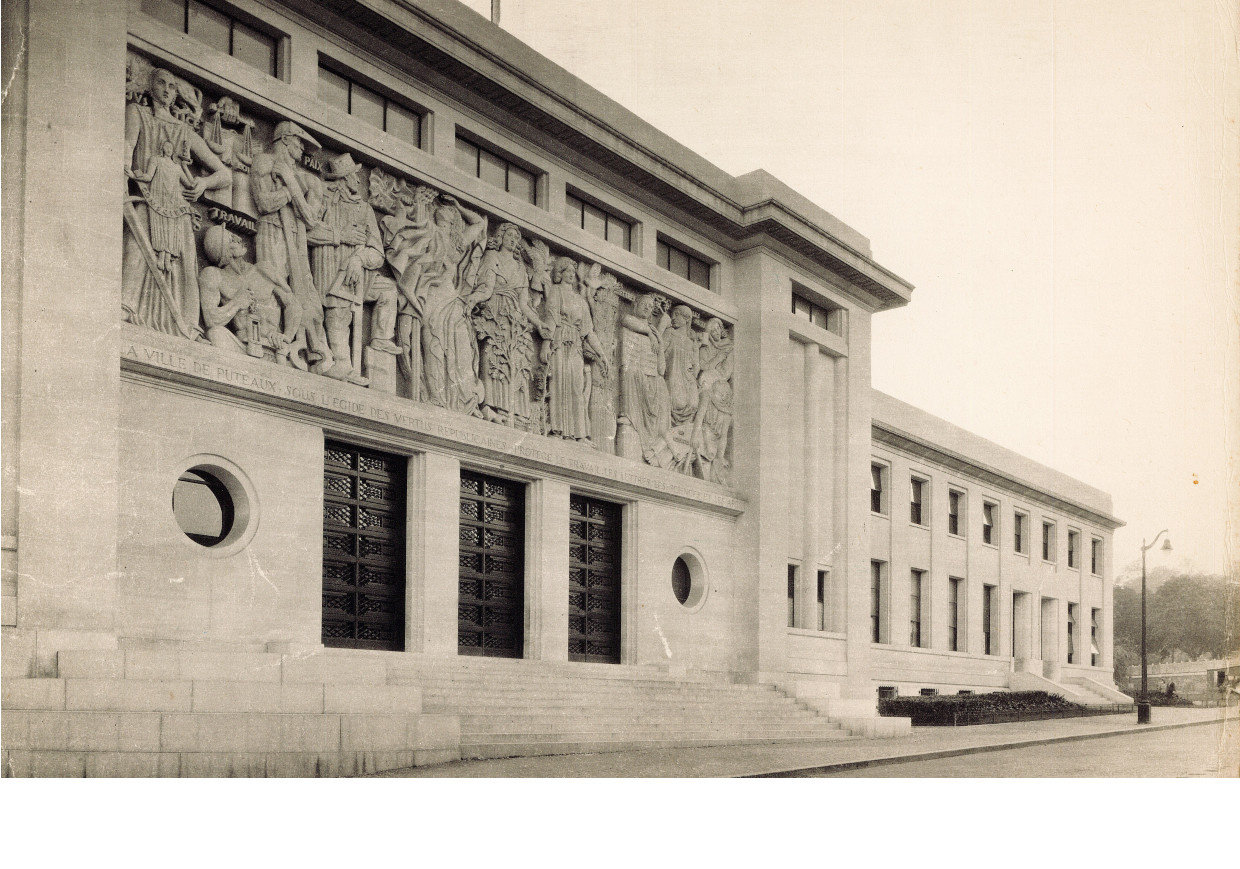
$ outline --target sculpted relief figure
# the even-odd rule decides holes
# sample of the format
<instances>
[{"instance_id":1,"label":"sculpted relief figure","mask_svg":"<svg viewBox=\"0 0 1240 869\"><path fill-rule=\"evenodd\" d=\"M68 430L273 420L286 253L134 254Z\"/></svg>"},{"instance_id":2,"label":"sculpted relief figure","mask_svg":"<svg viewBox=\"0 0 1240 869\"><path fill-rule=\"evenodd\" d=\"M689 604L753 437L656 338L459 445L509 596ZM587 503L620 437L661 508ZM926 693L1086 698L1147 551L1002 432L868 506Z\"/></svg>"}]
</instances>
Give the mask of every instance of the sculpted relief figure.
<instances>
[{"instance_id":1,"label":"sculpted relief figure","mask_svg":"<svg viewBox=\"0 0 1240 869\"><path fill-rule=\"evenodd\" d=\"M697 475L704 479L724 485L730 485L731 462L728 453L733 417L733 342L721 320L712 317L706 324L706 339L700 350L699 357L700 372L698 382L700 401L693 423L691 443L696 455Z\"/></svg>"},{"instance_id":2,"label":"sculpted relief figure","mask_svg":"<svg viewBox=\"0 0 1240 869\"><path fill-rule=\"evenodd\" d=\"M269 356L280 361L287 361L289 346L297 335L300 323L300 308L290 290L272 279L246 260L246 246L238 236L217 224L204 233L203 246L211 265L204 268L199 275L203 320L206 326L206 338L216 347L257 357Z\"/></svg>"},{"instance_id":3,"label":"sculpted relief figure","mask_svg":"<svg viewBox=\"0 0 1240 869\"><path fill-rule=\"evenodd\" d=\"M617 447L620 455L655 463L657 443L671 427L670 402L665 378L665 355L658 326L658 313L654 293L638 295L631 313L622 316L620 406L617 434Z\"/></svg>"},{"instance_id":4,"label":"sculpted relief figure","mask_svg":"<svg viewBox=\"0 0 1240 869\"><path fill-rule=\"evenodd\" d=\"M502 223L489 239L478 267L472 298L477 306L471 318L480 348L480 376L484 391L483 406L484 418L528 430L531 423L530 387L533 376L535 349L532 330L539 317L531 306L528 274L523 254L523 243L519 228L511 223Z\"/></svg>"},{"instance_id":5,"label":"sculpted relief figure","mask_svg":"<svg viewBox=\"0 0 1240 869\"><path fill-rule=\"evenodd\" d=\"M165 69L151 68L146 89L147 100L128 103L125 116L125 173L136 185L140 195L126 195L124 205L125 229L122 276L122 317L127 321L167 333L192 338L200 336L198 275L194 215L186 204L198 200L205 191L228 186L231 173L187 122L173 111L180 91L178 79ZM189 169L197 162L210 173L195 179Z\"/></svg>"},{"instance_id":6,"label":"sculpted relief figure","mask_svg":"<svg viewBox=\"0 0 1240 869\"><path fill-rule=\"evenodd\" d=\"M604 274L596 285L586 283L586 298L590 306L595 338L602 352L595 356L587 355L590 371L589 411L591 440L596 449L614 455L617 427L617 403L616 370L612 363L616 359L620 284L613 275Z\"/></svg>"},{"instance_id":7,"label":"sculpted relief figure","mask_svg":"<svg viewBox=\"0 0 1240 869\"><path fill-rule=\"evenodd\" d=\"M418 205L418 191L409 203L402 199L395 213L382 221L387 256L408 312L412 330L420 334L421 382L414 384L414 395L442 407L479 416L483 389L478 378L477 348L469 314L476 301L470 288L486 233L486 218L460 205L453 197L436 195L438 204L407 213L408 205Z\"/></svg>"},{"instance_id":8,"label":"sculpted relief figure","mask_svg":"<svg viewBox=\"0 0 1240 869\"><path fill-rule=\"evenodd\" d=\"M324 329L323 306L312 277L308 258L307 229L318 224L318 216L307 198L316 199L321 181L298 167L306 143L318 147L318 142L292 121L282 121L275 126L271 148L254 159L252 176L254 201L257 212L256 258L263 271L290 289L301 309L299 348L304 341L307 359L315 373L327 373L334 365Z\"/></svg>"},{"instance_id":9,"label":"sculpted relief figure","mask_svg":"<svg viewBox=\"0 0 1240 869\"><path fill-rule=\"evenodd\" d=\"M547 364L548 434L570 440L588 440L591 436L589 413L591 373L585 362L585 351L596 359L603 373L607 372L605 353L596 336L589 306L578 290L578 265L566 256L554 260L545 306L545 321L541 328L548 352Z\"/></svg>"},{"instance_id":10,"label":"sculpted relief figure","mask_svg":"<svg viewBox=\"0 0 1240 869\"><path fill-rule=\"evenodd\" d=\"M229 96L224 96L207 107L208 121L203 131L203 138L211 149L232 172L232 188L213 191L208 198L252 216L255 214L250 191L249 174L254 158L253 133L254 121L241 115L239 102Z\"/></svg>"},{"instance_id":11,"label":"sculpted relief figure","mask_svg":"<svg viewBox=\"0 0 1240 869\"><path fill-rule=\"evenodd\" d=\"M361 195L360 178L361 168L347 152L329 161L326 171L326 184L316 225L307 230L307 239L311 249L311 269L324 311L326 336L335 361L327 376L361 385L369 384L361 372L360 345L363 327L362 316L364 302L373 302L370 348L395 355L400 351L393 340L397 315L397 289L392 279L378 271L385 263L383 243L374 211Z\"/></svg>"},{"instance_id":12,"label":"sculpted relief figure","mask_svg":"<svg viewBox=\"0 0 1240 869\"><path fill-rule=\"evenodd\" d=\"M695 415L698 403L698 356L699 342L692 328L692 310L684 305L676 305L671 312L671 326L663 335L666 357L666 369L673 426L691 421Z\"/></svg>"}]
</instances>

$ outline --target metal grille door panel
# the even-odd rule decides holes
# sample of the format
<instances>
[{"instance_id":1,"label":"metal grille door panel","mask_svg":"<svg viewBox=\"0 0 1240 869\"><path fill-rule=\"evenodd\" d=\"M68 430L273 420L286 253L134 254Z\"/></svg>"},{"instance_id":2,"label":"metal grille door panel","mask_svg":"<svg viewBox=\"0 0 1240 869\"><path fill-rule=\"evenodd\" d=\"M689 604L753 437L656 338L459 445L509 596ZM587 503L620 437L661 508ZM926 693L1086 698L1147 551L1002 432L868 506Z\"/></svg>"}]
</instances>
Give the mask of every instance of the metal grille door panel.
<instances>
[{"instance_id":1,"label":"metal grille door panel","mask_svg":"<svg viewBox=\"0 0 1240 869\"><path fill-rule=\"evenodd\" d=\"M621 506L577 495L570 497L569 608L569 660L610 663L620 663L621 616L620 601Z\"/></svg>"},{"instance_id":2,"label":"metal grille door panel","mask_svg":"<svg viewBox=\"0 0 1240 869\"><path fill-rule=\"evenodd\" d=\"M459 549L458 654L519 658L523 656L524 593L524 484L462 471L459 514Z\"/></svg>"},{"instance_id":3,"label":"metal grille door panel","mask_svg":"<svg viewBox=\"0 0 1240 869\"><path fill-rule=\"evenodd\" d=\"M323 606L322 639L325 646L403 651L405 616L405 458L327 441L324 465Z\"/></svg>"}]
</instances>

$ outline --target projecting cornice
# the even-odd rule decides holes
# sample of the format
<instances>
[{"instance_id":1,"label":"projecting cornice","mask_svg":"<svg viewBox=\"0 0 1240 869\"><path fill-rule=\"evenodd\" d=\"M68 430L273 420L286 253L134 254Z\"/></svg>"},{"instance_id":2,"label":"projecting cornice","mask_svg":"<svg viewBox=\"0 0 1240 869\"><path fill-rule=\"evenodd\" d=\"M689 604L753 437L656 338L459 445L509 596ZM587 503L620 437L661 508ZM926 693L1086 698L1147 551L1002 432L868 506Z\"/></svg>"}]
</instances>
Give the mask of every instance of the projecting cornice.
<instances>
[{"instance_id":1,"label":"projecting cornice","mask_svg":"<svg viewBox=\"0 0 1240 869\"><path fill-rule=\"evenodd\" d=\"M292 0L287 4L320 21L324 9L415 64L432 70L475 99L475 108L488 113L500 111L547 135L555 150L570 158L585 158L623 178L634 196L673 207L737 249L756 242L786 247L858 288L877 311L907 304L914 286L871 260L868 239L761 170L736 178L700 157L460 3L429 0Z\"/></svg>"},{"instance_id":2,"label":"projecting cornice","mask_svg":"<svg viewBox=\"0 0 1240 869\"><path fill-rule=\"evenodd\" d=\"M1002 490L1017 494L1031 501L1112 531L1124 525L1123 521L1073 500L1068 499L1012 475L899 429L887 423L875 420L872 424L873 441L980 480Z\"/></svg>"}]
</instances>

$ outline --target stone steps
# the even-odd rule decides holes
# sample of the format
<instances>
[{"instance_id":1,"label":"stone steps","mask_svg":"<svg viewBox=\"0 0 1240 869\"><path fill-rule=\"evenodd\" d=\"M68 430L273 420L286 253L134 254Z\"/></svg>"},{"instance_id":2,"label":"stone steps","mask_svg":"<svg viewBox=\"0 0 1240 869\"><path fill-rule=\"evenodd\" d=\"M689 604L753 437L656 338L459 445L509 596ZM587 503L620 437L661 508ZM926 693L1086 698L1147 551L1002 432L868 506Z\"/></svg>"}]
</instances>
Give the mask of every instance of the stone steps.
<instances>
[{"instance_id":1,"label":"stone steps","mask_svg":"<svg viewBox=\"0 0 1240 869\"><path fill-rule=\"evenodd\" d=\"M424 708L457 716L461 722L462 758L488 758L742 744L836 740L850 736L841 727L768 685L736 684L724 679L680 679L664 673L633 672L623 667L599 668L590 676L567 669L518 669L507 662L495 665L471 662L471 666L422 667L416 672L402 672L398 678L416 678L423 691Z\"/></svg>"},{"instance_id":2,"label":"stone steps","mask_svg":"<svg viewBox=\"0 0 1240 869\"><path fill-rule=\"evenodd\" d=\"M58 652L53 678L5 680L3 701L7 775L35 769L67 775L251 775L344 774L469 757L500 757L777 742L810 742L848 738L842 727L770 686L733 683L721 674L674 676L657 668L493 659L432 658L339 650L290 653L185 649L121 648Z\"/></svg>"},{"instance_id":3,"label":"stone steps","mask_svg":"<svg viewBox=\"0 0 1240 869\"><path fill-rule=\"evenodd\" d=\"M712 698L649 694L638 696L603 694L588 695L544 692L538 694L473 692L469 691L444 691L429 689L423 692L424 701L429 704L443 706L476 704L486 706L526 707L533 706L564 707L596 707L617 706L641 708L651 704L662 707L674 704L689 709L700 707L715 708L723 706L739 708L765 708L782 698L745 697L733 698L722 696ZM795 701L787 700L788 707L802 708Z\"/></svg>"},{"instance_id":4,"label":"stone steps","mask_svg":"<svg viewBox=\"0 0 1240 869\"><path fill-rule=\"evenodd\" d=\"M787 727L828 725L836 728L834 723L805 712L799 715L765 713L754 715L737 715L721 711L708 714L689 716L674 714L636 714L619 710L607 714L595 715L567 714L563 715L498 713L494 714L459 713L462 732L491 732L507 730L560 732L575 729L590 729L601 726L613 729L661 729L678 726L715 725L766 727L772 725Z\"/></svg>"},{"instance_id":5,"label":"stone steps","mask_svg":"<svg viewBox=\"0 0 1240 869\"><path fill-rule=\"evenodd\" d=\"M553 742L526 740L518 740L507 742L461 742L461 759L489 759L569 754L581 754L737 745L804 743L810 745L850 738L843 730L831 733L804 735L783 735L774 733L753 737L730 735L723 737L682 735L678 737L624 738L586 740L575 742Z\"/></svg>"}]
</instances>

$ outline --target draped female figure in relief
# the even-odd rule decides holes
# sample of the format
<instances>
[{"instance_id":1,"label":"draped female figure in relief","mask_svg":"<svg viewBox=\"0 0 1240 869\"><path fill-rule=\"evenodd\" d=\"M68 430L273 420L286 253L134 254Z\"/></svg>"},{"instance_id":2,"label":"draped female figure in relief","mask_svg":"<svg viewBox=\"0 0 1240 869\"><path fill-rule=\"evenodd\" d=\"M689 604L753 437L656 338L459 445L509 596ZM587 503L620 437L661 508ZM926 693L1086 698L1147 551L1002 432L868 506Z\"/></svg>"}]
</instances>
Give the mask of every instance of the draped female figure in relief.
<instances>
[{"instance_id":1,"label":"draped female figure in relief","mask_svg":"<svg viewBox=\"0 0 1240 869\"><path fill-rule=\"evenodd\" d=\"M604 351L595 334L589 306L578 290L578 265L568 257L560 257L555 260L549 285L542 333L549 349L547 360L548 434L571 440L588 440L591 436L589 413L590 376L585 363L584 351L588 350L605 377L607 368Z\"/></svg>"},{"instance_id":2,"label":"draped female figure in relief","mask_svg":"<svg viewBox=\"0 0 1240 869\"><path fill-rule=\"evenodd\" d=\"M604 274L598 282L584 284L586 299L590 306L594 329L594 336L603 352L596 356L587 355L587 361L590 365L589 411L592 441L595 448L609 454L614 454L617 428L617 388L615 367L610 364L616 357L620 283L613 275Z\"/></svg>"},{"instance_id":3,"label":"draped female figure in relief","mask_svg":"<svg viewBox=\"0 0 1240 869\"><path fill-rule=\"evenodd\" d=\"M397 285L414 318L420 322L422 365L422 389L413 388L415 396L420 392L429 403L478 416L482 390L478 377L477 348L469 314L478 299L471 290L487 225L484 217L460 205L454 197L441 195L427 218L415 212L412 219L403 208L383 221L387 259L397 277Z\"/></svg>"},{"instance_id":4,"label":"draped female figure in relief","mask_svg":"<svg viewBox=\"0 0 1240 869\"><path fill-rule=\"evenodd\" d=\"M483 412L486 419L522 429L529 429L531 417L530 387L533 376L535 349L532 331L540 316L531 307L529 276L523 256L523 243L519 228L511 223L502 223L487 243L487 249L479 263L474 291L477 307L471 318L480 347L480 377L483 387Z\"/></svg>"},{"instance_id":5,"label":"draped female figure in relief","mask_svg":"<svg viewBox=\"0 0 1240 869\"><path fill-rule=\"evenodd\" d=\"M621 373L621 415L618 421L617 444L620 455L654 463L656 443L671 429L669 393L665 379L665 355L656 321L656 308L654 295L647 293L637 297L632 313L622 316Z\"/></svg>"},{"instance_id":6,"label":"draped female figure in relief","mask_svg":"<svg viewBox=\"0 0 1240 869\"><path fill-rule=\"evenodd\" d=\"M126 195L124 205L125 233L122 274L122 317L127 321L167 333L191 338L200 337L198 274L194 218L187 204L198 200L205 191L229 186L232 173L186 120L177 117L173 110L180 86L175 76L162 68L151 68L147 90L150 106L134 100L126 106L124 164L127 184L133 179L141 195ZM191 181L188 173L180 201L168 202L161 193L151 194L149 183L136 181L154 174L151 168L171 155L188 168L196 161L210 171L208 175ZM157 223L162 250L156 251L152 243L152 223Z\"/></svg>"},{"instance_id":7,"label":"draped female figure in relief","mask_svg":"<svg viewBox=\"0 0 1240 869\"><path fill-rule=\"evenodd\" d=\"M672 425L678 425L691 421L694 417L698 407L698 389L699 341L692 328L693 311L686 305L676 305L671 312L671 327L664 332L663 338L667 360L666 374L670 400Z\"/></svg>"},{"instance_id":8,"label":"draped female figure in relief","mask_svg":"<svg viewBox=\"0 0 1240 869\"><path fill-rule=\"evenodd\" d=\"M694 419L691 442L697 457L697 475L703 479L729 486L731 466L727 455L733 419L733 386L731 380L734 371L733 342L721 320L712 317L706 324L706 340L699 352L700 373L698 379L700 402Z\"/></svg>"}]
</instances>

